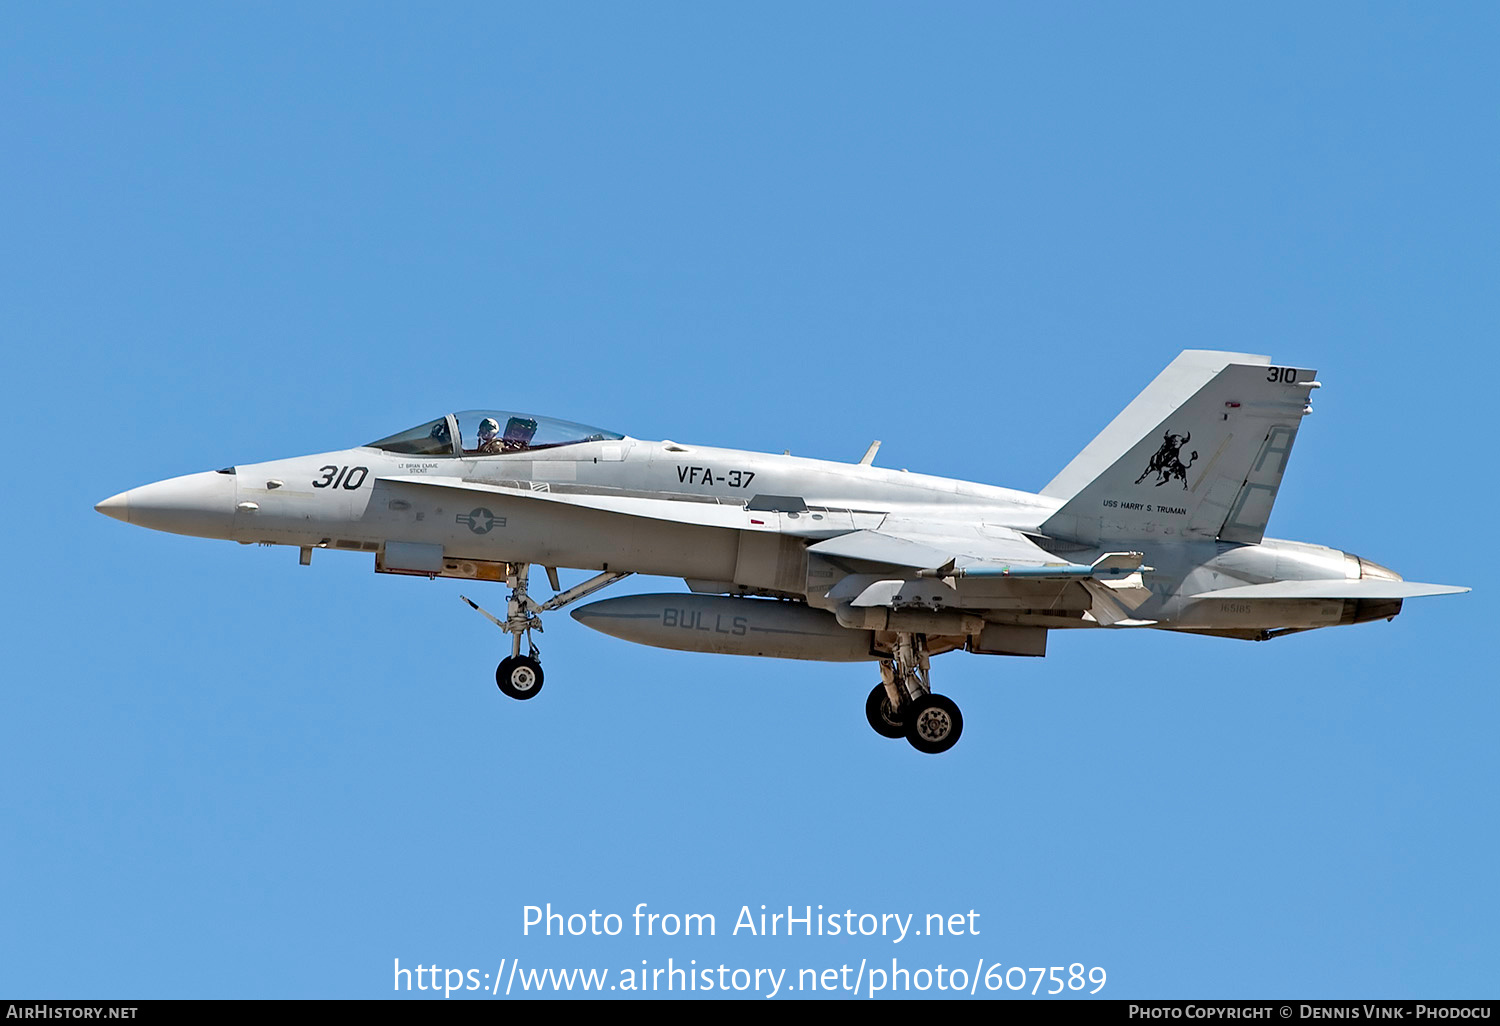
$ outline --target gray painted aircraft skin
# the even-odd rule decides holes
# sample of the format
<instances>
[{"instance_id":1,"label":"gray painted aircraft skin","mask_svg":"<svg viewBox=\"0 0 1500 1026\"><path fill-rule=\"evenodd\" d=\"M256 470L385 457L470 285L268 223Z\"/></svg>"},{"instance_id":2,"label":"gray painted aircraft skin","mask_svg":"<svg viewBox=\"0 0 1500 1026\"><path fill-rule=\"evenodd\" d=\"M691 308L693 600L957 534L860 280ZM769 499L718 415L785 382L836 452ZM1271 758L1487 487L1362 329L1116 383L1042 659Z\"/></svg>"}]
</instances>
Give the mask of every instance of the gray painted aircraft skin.
<instances>
[{"instance_id":1,"label":"gray painted aircraft skin","mask_svg":"<svg viewBox=\"0 0 1500 1026\"><path fill-rule=\"evenodd\" d=\"M879 664L881 679L865 702L872 728L930 754L950 749L963 730L958 707L931 689L930 656L952 651L1042 657L1051 629L1171 629L1248 640L1396 616L1406 599L1469 589L1409 582L1377 563L1325 546L1264 538L1266 524L1316 379L1314 371L1272 364L1265 356L1193 350L1182 353L1049 484L1037 494L873 466L879 442L854 464L638 439L547 417L498 411L453 413L365 446L183 476L129 490L98 503L96 510L132 524L187 535L298 547L304 564L322 547L371 552L378 572L504 582L510 590L504 618L465 601L510 635L510 653L497 668L496 683L509 697L529 699L544 680L533 636L543 617L631 574L682 578L691 592L604 599L572 611L579 623L626 640L680 650ZM541 601L530 594L530 567L544 567L555 596ZM558 567L598 571L591 579L563 592Z\"/></svg>"}]
</instances>

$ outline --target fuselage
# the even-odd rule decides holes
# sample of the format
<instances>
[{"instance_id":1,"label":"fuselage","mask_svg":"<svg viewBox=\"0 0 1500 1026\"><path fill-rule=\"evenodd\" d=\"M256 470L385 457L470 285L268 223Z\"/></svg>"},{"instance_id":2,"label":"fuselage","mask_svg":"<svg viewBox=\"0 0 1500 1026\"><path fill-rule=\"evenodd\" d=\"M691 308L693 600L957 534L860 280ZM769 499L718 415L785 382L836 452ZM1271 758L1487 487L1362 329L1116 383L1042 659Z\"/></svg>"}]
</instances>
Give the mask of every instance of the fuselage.
<instances>
[{"instance_id":1,"label":"fuselage","mask_svg":"<svg viewBox=\"0 0 1500 1026\"><path fill-rule=\"evenodd\" d=\"M141 527L241 542L372 552L380 559L392 544L439 552L446 563L487 565L516 563L683 578L696 590L738 594L775 594L831 609L814 560L757 574L746 545L792 544L787 551L853 531L898 528L906 535L972 533L975 538L1020 535L1067 562L1088 562L1106 550L1070 545L1050 547L1038 529L1063 503L1034 493L871 466L623 437L497 454L417 455L364 446L199 473L136 488L100 503L100 510ZM1245 584L1397 575L1334 548L1271 539L1252 545L1148 535L1132 542L1152 568L1143 581L1152 594L1134 615L1151 626L1226 632L1303 629L1395 614L1401 602L1372 605L1336 599L1196 600L1193 596ZM1095 626L1077 613L1089 603L1077 585L1059 586L1042 602L978 581L959 588L965 606L996 622L1052 627ZM485 491L423 486L423 481L459 481Z\"/></svg>"},{"instance_id":2,"label":"fuselage","mask_svg":"<svg viewBox=\"0 0 1500 1026\"><path fill-rule=\"evenodd\" d=\"M875 467L876 444L855 464L633 438L576 422L498 409L449 413L364 446L189 475L120 493L95 507L113 517L164 531L298 548L304 566L320 548L369 553L377 572L503 583L508 590L503 618L462 597L508 636L510 652L496 667L495 684L508 698L530 700L545 682L535 634L545 615L569 606L577 622L620 639L669 649L792 659L879 663L879 680L865 700L865 715L873 731L932 755L951 749L964 729L958 705L932 688L930 657L958 650L981 655L1043 657L1054 629L1169 629L1258 642L1293 632L1396 616L1405 598L1461 592L1465 588L1407 582L1382 566L1330 547L1266 538L1265 529L1316 381L1314 372L1249 354L1185 350L1038 493ZM690 592L640 593L576 603L632 574L681 578ZM533 595L532 565L546 570L551 597ZM565 589L558 568L596 572Z\"/></svg>"}]
</instances>

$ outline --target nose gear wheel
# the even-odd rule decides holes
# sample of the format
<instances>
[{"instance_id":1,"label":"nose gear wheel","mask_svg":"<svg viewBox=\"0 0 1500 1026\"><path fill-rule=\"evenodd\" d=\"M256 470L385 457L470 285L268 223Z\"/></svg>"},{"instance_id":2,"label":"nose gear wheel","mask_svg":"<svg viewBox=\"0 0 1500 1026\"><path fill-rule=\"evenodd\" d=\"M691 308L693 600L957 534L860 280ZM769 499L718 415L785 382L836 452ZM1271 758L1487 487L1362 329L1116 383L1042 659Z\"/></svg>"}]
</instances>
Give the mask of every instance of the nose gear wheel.
<instances>
[{"instance_id":1,"label":"nose gear wheel","mask_svg":"<svg viewBox=\"0 0 1500 1026\"><path fill-rule=\"evenodd\" d=\"M514 656L503 659L498 666L496 672L496 683L500 690L509 697L520 700L527 700L534 697L541 690L544 680L543 672L539 662L535 657L536 651L533 647L531 656Z\"/></svg>"},{"instance_id":2,"label":"nose gear wheel","mask_svg":"<svg viewBox=\"0 0 1500 1026\"><path fill-rule=\"evenodd\" d=\"M544 603L537 602L528 595L529 563L507 563L506 582L511 589L507 604L507 617L501 620L464 595L460 598L511 637L511 655L501 661L496 670L496 683L503 694L519 700L531 699L541 690L544 678L539 659L540 653L531 638L532 631L543 632L541 613L558 609L629 576L629 572L603 572L565 591L560 591L556 568L545 567L549 582L558 593ZM529 654L520 654L523 634Z\"/></svg>"}]
</instances>

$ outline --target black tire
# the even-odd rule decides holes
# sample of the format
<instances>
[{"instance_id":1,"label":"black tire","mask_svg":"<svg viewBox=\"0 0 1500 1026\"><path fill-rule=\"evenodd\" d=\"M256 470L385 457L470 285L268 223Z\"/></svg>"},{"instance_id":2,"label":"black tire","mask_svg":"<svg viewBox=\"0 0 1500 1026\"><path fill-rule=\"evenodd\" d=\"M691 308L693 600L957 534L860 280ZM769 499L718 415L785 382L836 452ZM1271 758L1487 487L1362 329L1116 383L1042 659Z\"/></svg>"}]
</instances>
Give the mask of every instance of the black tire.
<instances>
[{"instance_id":1,"label":"black tire","mask_svg":"<svg viewBox=\"0 0 1500 1026\"><path fill-rule=\"evenodd\" d=\"M533 698L542 689L544 678L542 669L538 661L528 656L516 656L503 659L497 667L496 682L499 689L508 697L519 700L527 700Z\"/></svg>"},{"instance_id":2,"label":"black tire","mask_svg":"<svg viewBox=\"0 0 1500 1026\"><path fill-rule=\"evenodd\" d=\"M890 710L889 700L883 683L875 686L867 700L865 710L868 722L878 735L892 739L899 739L906 736L906 718L893 716Z\"/></svg>"},{"instance_id":3,"label":"black tire","mask_svg":"<svg viewBox=\"0 0 1500 1026\"><path fill-rule=\"evenodd\" d=\"M918 699L913 705L908 715L905 735L909 743L919 751L928 754L939 754L952 748L961 736L963 724L961 713L954 702L942 695L928 694Z\"/></svg>"}]
</instances>

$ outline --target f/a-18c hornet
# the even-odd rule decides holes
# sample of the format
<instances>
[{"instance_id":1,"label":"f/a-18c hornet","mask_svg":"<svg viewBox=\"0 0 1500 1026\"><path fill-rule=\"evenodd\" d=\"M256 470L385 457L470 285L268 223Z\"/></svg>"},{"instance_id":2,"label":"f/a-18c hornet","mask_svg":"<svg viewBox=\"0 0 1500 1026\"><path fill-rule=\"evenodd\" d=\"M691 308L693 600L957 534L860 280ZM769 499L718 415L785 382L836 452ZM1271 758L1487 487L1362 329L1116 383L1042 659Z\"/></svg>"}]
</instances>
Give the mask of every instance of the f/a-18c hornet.
<instances>
[{"instance_id":1,"label":"f/a-18c hornet","mask_svg":"<svg viewBox=\"0 0 1500 1026\"><path fill-rule=\"evenodd\" d=\"M1316 379L1314 372L1235 352L1184 351L1038 494L875 467L876 443L854 464L638 439L580 424L525 414L484 410L453 413L357 448L186 475L133 489L101 501L96 510L129 523L174 533L298 547L304 566L320 547L373 553L376 572L503 582L510 590L504 619L466 601L511 637L495 681L513 699L533 699L544 683L533 638L545 615L633 574L685 579L689 593L641 594L593 602L572 611L579 623L622 639L678 650L815 660L876 662L881 674L865 705L873 730L931 754L951 749L963 731L959 707L931 689L930 657L957 650L986 655L1044 656L1050 631L1075 628L1160 629L1251 640L1394 617L1405 599L1469 590L1407 581L1378 563L1330 547L1262 537ZM541 566L555 595L539 602L530 592L531 566ZM572 588L561 589L558 567L598 572Z\"/></svg>"}]
</instances>

